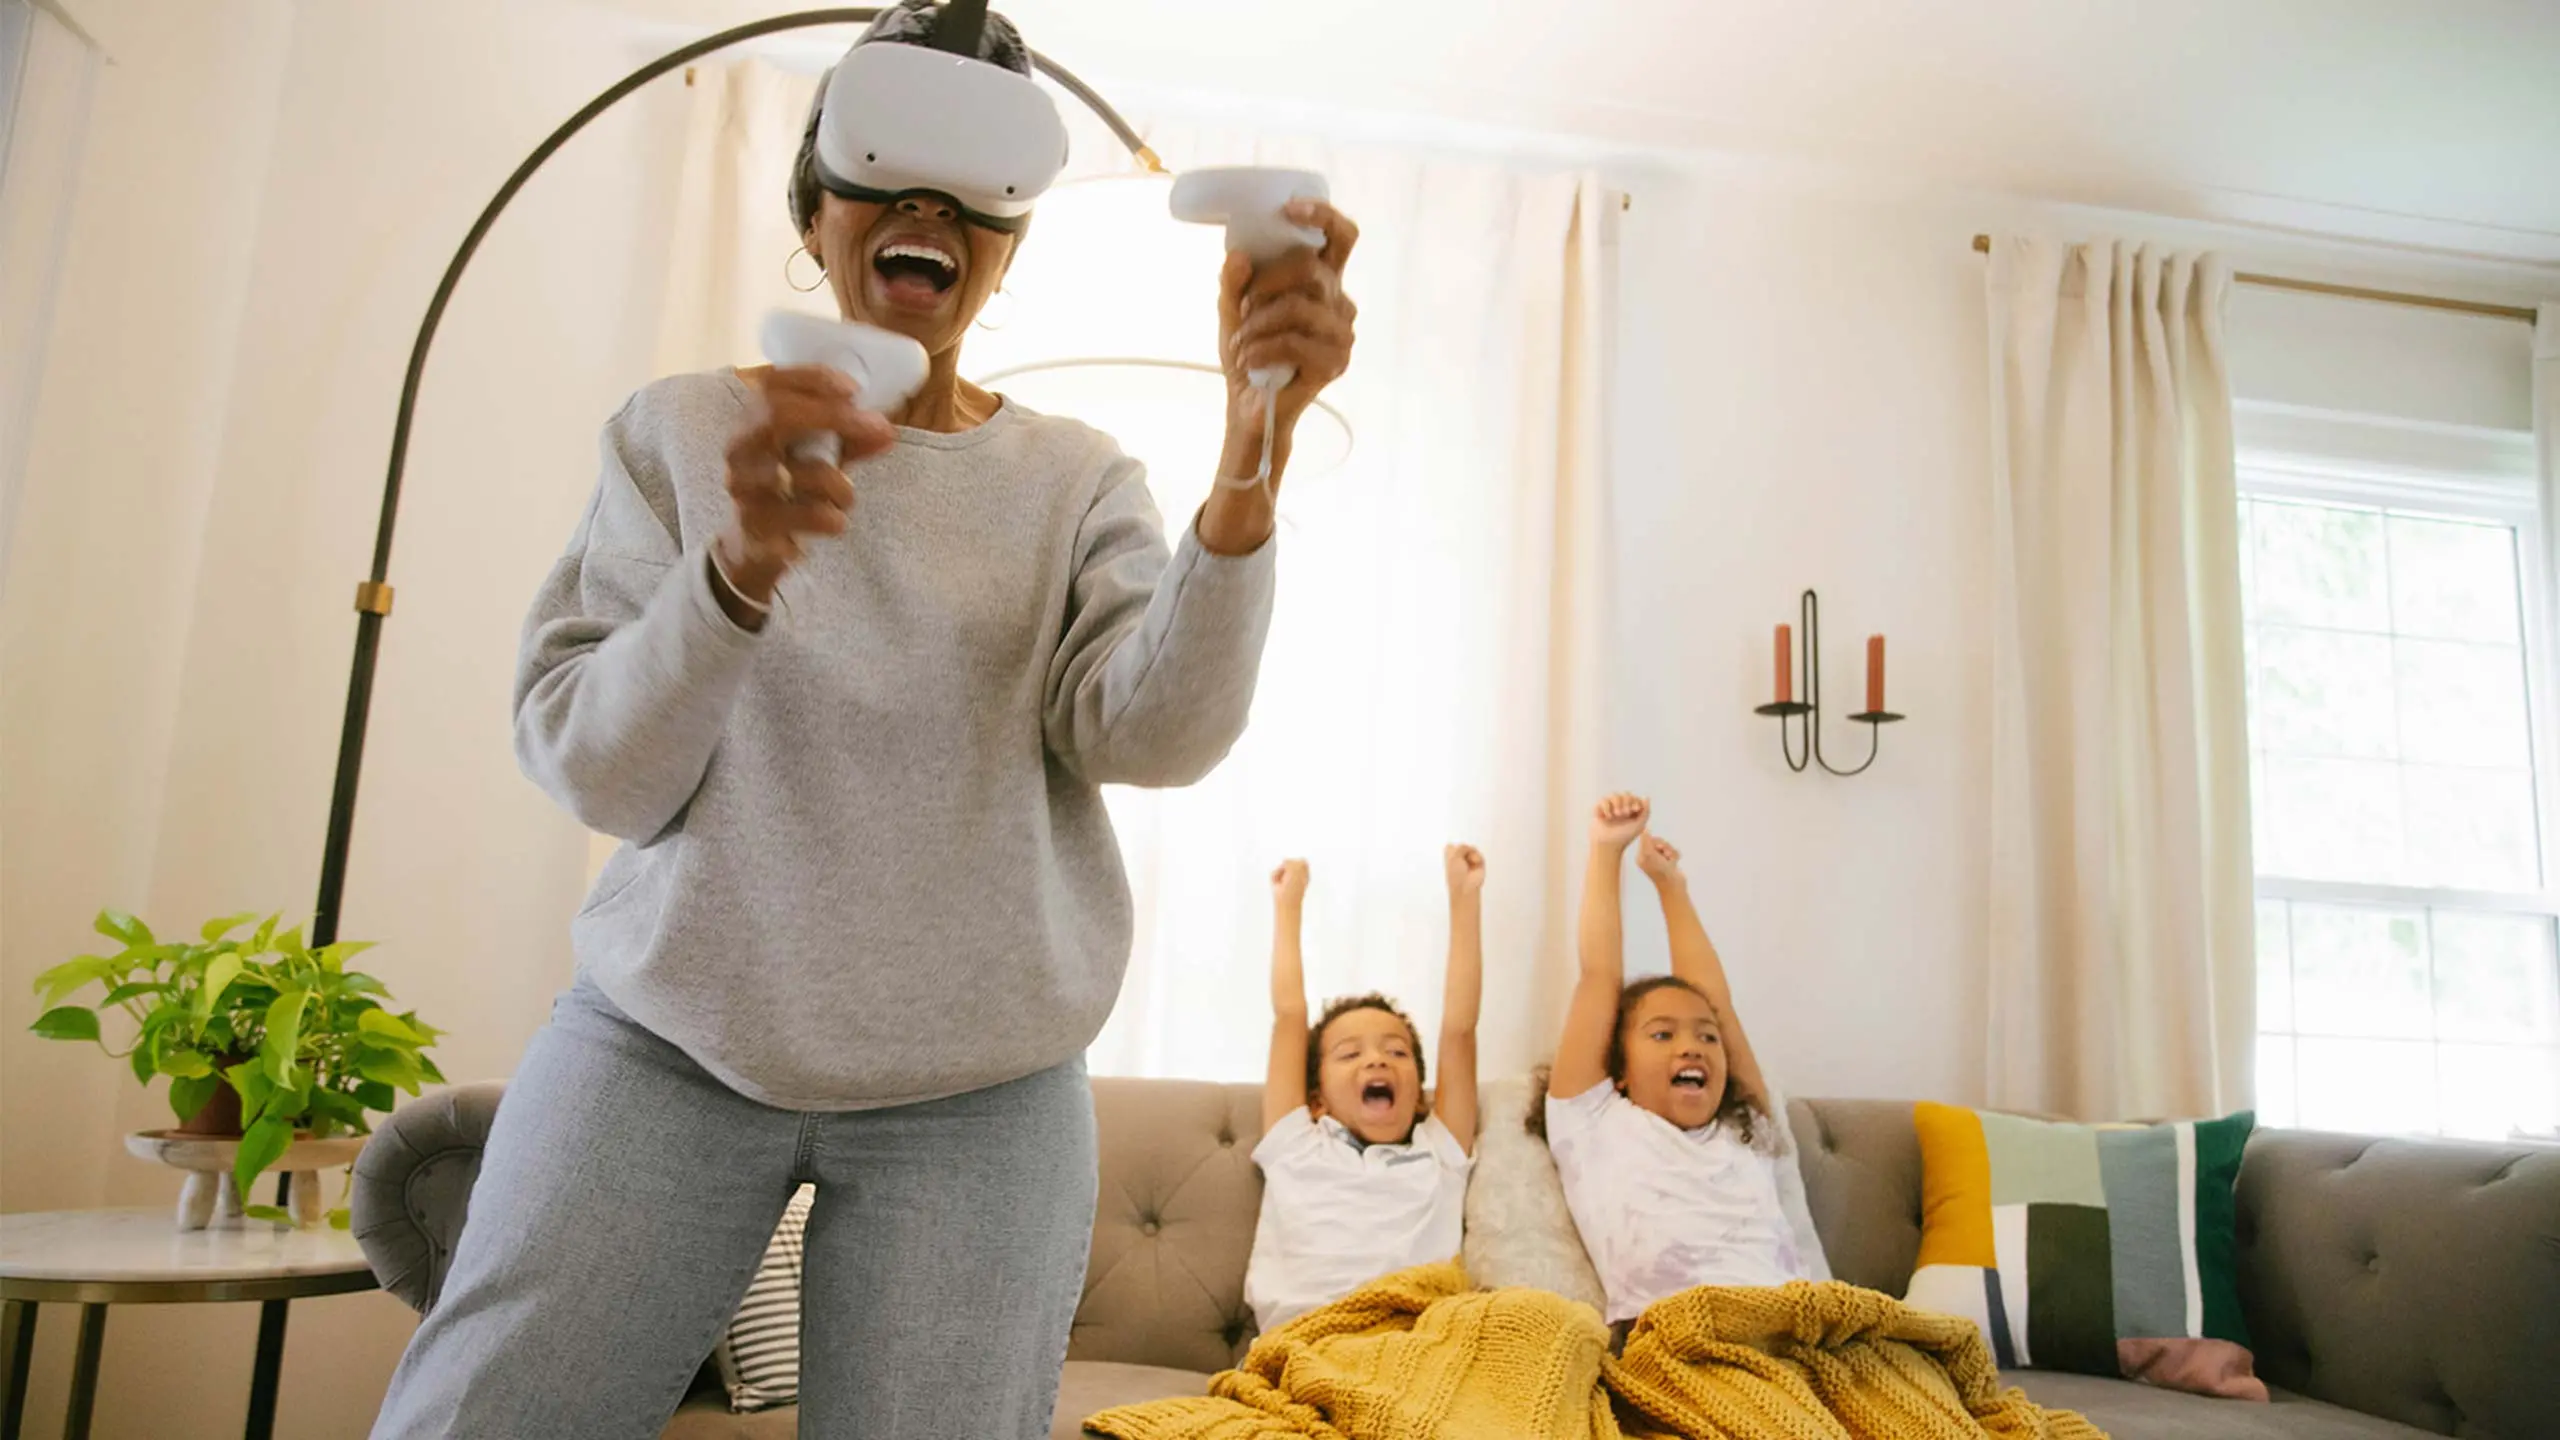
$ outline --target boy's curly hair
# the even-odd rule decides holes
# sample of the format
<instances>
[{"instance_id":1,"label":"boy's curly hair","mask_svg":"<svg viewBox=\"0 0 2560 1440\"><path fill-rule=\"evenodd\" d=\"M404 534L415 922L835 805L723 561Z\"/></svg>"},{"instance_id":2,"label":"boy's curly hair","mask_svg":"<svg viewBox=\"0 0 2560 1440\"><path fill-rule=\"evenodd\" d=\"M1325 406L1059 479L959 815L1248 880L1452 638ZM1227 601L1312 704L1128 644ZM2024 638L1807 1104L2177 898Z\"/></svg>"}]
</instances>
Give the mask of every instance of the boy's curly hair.
<instances>
[{"instance_id":1,"label":"boy's curly hair","mask_svg":"<svg viewBox=\"0 0 2560 1440\"><path fill-rule=\"evenodd\" d=\"M1319 1091L1325 1033L1330 1025L1344 1014L1365 1009L1387 1013L1403 1023L1411 1041L1419 1086L1427 1086L1427 1063L1418 1028L1409 1016L1389 998L1378 992L1338 997L1328 1002L1308 1031L1305 1070L1305 1089L1311 1098ZM1417 1123L1428 1115L1428 1095L1418 1094L1415 1116Z\"/></svg>"},{"instance_id":2,"label":"boy's curly hair","mask_svg":"<svg viewBox=\"0 0 2560 1440\"><path fill-rule=\"evenodd\" d=\"M1678 989L1708 1000L1704 992L1690 982L1671 975L1655 975L1623 986L1609 1040L1605 1063L1608 1080L1613 1086L1624 1084L1627 1061L1625 1035L1630 1016L1644 997L1665 989ZM1724 1097L1711 1124L1730 1126L1746 1145L1755 1140L1755 1122L1762 1113L1759 1098L1745 1094L1728 1070ZM1523 1127L1543 1141L1547 1136L1544 1108L1550 1091L1552 1066L1539 1066L1533 1073L1533 1085Z\"/></svg>"}]
</instances>

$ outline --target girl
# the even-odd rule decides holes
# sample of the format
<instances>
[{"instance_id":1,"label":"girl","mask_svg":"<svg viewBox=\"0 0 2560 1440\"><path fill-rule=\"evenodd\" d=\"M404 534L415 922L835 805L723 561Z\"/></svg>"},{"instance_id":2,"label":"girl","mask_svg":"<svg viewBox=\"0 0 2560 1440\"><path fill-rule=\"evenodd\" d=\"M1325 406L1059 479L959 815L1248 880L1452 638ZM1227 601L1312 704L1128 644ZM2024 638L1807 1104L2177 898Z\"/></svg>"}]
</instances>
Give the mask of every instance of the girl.
<instances>
[{"instance_id":1,"label":"girl","mask_svg":"<svg viewBox=\"0 0 2560 1440\"><path fill-rule=\"evenodd\" d=\"M1462 1240L1463 1202L1477 1120L1475 1032L1480 996L1482 855L1471 846L1451 845L1443 851L1451 920L1441 1043L1442 1082L1426 1104L1424 1055L1413 1023L1386 997L1373 993L1333 1000L1310 1032L1302 974L1301 919L1309 869L1303 860L1286 861L1274 873L1273 1023L1263 1107L1265 1135L1252 1156L1266 1179L1245 1294L1264 1333L1383 1274L1457 1256Z\"/></svg>"},{"instance_id":2,"label":"girl","mask_svg":"<svg viewBox=\"0 0 2560 1440\"><path fill-rule=\"evenodd\" d=\"M1721 963L1691 902L1676 848L1645 831L1650 809L1642 798L1619 793L1602 800L1595 813L1580 925L1580 970L1542 1106L1533 1103L1529 1119L1549 1140L1572 1214L1606 1293L1608 1322L1631 1321L1657 1299L1700 1284L1768 1285L1829 1276L1810 1222L1781 1193L1798 1189L1791 1143L1739 1019ZM1669 937L1673 973L1624 985L1620 893L1622 857L1638 841L1638 866L1657 887Z\"/></svg>"}]
</instances>

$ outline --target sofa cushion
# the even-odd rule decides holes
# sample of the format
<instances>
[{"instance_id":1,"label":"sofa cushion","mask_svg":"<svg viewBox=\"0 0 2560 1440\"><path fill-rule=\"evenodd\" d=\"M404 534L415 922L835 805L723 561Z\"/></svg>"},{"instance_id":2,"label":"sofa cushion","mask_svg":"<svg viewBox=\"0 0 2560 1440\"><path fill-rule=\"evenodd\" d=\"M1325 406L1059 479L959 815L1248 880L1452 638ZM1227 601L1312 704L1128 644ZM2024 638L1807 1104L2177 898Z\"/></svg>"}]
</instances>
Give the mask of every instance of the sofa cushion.
<instances>
[{"instance_id":1,"label":"sofa cushion","mask_svg":"<svg viewBox=\"0 0 2560 1440\"><path fill-rule=\"evenodd\" d=\"M2273 1388L2268 1402L2260 1403L2194 1395L2120 1379L2045 1371L2004 1373L2003 1380L2023 1389L2037 1404L2077 1411L2115 1440L2414 1440L2429 1433Z\"/></svg>"},{"instance_id":2,"label":"sofa cushion","mask_svg":"<svg viewBox=\"0 0 2560 1440\"><path fill-rule=\"evenodd\" d=\"M1069 1360L1112 1361L1212 1372L1236 1363L1256 1333L1242 1290L1260 1202L1261 1178L1250 1158L1260 1112L1259 1086L1203 1082L1097 1078L1094 1083L1101 1181L1087 1275L1068 1350Z\"/></svg>"},{"instance_id":3,"label":"sofa cushion","mask_svg":"<svg viewBox=\"0 0 2560 1440\"><path fill-rule=\"evenodd\" d=\"M2560 1146L2385 1139L2283 1130L2259 1132L2250 1147L2238 1189L2241 1299L2258 1334L2260 1373L2274 1385L2443 1434L2487 1440L2544 1440L2560 1433Z\"/></svg>"},{"instance_id":4,"label":"sofa cushion","mask_svg":"<svg viewBox=\"0 0 2560 1440\"><path fill-rule=\"evenodd\" d=\"M1053 1440L1077 1440L1087 1434L1081 1426L1082 1418L1115 1407L1162 1399L1205 1394L1210 1378L1209 1374L1160 1367L1104 1362L1071 1361L1065 1366L1052 1434Z\"/></svg>"},{"instance_id":5,"label":"sofa cushion","mask_svg":"<svg viewBox=\"0 0 2560 1440\"><path fill-rule=\"evenodd\" d=\"M1921 1233L1921 1161L1910 1101L1794 1099L1787 1104L1809 1208L1835 1278L1893 1295L1902 1294L1915 1268Z\"/></svg>"}]
</instances>

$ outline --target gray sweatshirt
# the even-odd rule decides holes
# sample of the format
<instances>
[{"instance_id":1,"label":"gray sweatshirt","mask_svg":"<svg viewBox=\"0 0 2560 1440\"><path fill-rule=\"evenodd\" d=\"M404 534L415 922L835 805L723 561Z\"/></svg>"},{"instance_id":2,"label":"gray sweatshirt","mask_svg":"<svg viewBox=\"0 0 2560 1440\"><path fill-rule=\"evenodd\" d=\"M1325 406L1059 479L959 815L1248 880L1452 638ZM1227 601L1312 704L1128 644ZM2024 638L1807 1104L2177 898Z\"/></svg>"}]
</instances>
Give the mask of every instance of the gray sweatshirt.
<instances>
[{"instance_id":1,"label":"gray sweatshirt","mask_svg":"<svg viewBox=\"0 0 2560 1440\"><path fill-rule=\"evenodd\" d=\"M615 1005L743 1094L786 1109L861 1109L953 1095L1038 1072L1080 1054L1113 1007L1131 944L1131 901L1099 785L1187 785L1220 762L1245 725L1271 609L1275 547L1222 559L1186 534L1170 553L1140 467L1098 431L1012 405L962 435L903 431L894 450L851 467L857 498L848 535L814 541L760 633L735 627L712 596L705 548L729 521L723 449L749 398L743 381L726 371L670 378L645 387L604 427L599 487L528 615L516 689L516 745L523 770L587 826L623 839L572 926L579 964Z\"/></svg>"}]
</instances>

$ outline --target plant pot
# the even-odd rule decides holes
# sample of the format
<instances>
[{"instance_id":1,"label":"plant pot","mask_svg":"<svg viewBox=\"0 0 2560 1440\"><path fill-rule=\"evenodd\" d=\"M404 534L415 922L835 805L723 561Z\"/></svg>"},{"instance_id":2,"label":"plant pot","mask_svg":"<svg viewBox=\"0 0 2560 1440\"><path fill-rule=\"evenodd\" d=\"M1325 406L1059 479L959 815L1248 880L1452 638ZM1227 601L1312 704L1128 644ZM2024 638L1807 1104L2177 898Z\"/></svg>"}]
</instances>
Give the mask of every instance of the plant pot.
<instances>
[{"instance_id":1,"label":"plant pot","mask_svg":"<svg viewBox=\"0 0 2560 1440\"><path fill-rule=\"evenodd\" d=\"M198 1137L238 1139L243 1133L243 1111L240 1093L228 1083L218 1083L209 1099L199 1111L176 1127L176 1133ZM217 1072L238 1061L227 1058L217 1063Z\"/></svg>"}]
</instances>

